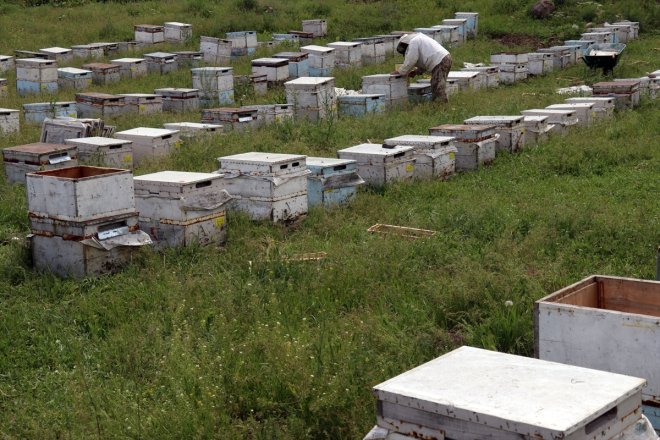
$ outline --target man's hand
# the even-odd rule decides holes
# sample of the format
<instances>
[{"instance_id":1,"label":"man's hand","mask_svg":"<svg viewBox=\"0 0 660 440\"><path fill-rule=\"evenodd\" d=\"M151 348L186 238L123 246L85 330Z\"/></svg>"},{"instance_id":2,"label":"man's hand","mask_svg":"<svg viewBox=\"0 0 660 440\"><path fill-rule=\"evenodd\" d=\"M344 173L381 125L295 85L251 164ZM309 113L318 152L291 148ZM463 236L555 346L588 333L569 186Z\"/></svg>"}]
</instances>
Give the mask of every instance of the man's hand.
<instances>
[{"instance_id":1,"label":"man's hand","mask_svg":"<svg viewBox=\"0 0 660 440\"><path fill-rule=\"evenodd\" d=\"M411 70L408 74L408 77L411 78L416 77L418 73L417 69L415 69Z\"/></svg>"}]
</instances>

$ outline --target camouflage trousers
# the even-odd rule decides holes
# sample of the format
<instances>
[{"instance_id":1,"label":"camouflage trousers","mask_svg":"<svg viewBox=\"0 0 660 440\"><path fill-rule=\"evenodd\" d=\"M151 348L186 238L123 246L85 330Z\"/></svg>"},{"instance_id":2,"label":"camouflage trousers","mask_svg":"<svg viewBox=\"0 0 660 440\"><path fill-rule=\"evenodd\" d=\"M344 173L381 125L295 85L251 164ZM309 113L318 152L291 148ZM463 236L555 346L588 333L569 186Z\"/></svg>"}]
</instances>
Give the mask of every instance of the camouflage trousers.
<instances>
[{"instance_id":1,"label":"camouflage trousers","mask_svg":"<svg viewBox=\"0 0 660 440\"><path fill-rule=\"evenodd\" d=\"M446 80L452 65L452 60L451 55L447 54L443 59L432 71L431 81L432 95L433 102L434 101L448 102L446 90Z\"/></svg>"}]
</instances>

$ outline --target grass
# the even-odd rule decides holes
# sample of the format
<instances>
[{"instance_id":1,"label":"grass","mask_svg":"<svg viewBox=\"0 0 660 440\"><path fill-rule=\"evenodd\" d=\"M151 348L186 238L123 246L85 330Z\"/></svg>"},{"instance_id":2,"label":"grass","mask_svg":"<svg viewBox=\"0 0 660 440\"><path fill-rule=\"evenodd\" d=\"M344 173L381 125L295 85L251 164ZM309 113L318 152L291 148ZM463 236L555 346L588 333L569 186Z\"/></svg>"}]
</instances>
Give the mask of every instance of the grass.
<instances>
[{"instance_id":1,"label":"grass","mask_svg":"<svg viewBox=\"0 0 660 440\"><path fill-rule=\"evenodd\" d=\"M401 183L378 190L364 189L348 208L314 209L299 227L292 229L249 221L244 215L229 213L228 245L139 253L125 271L115 275L76 281L33 272L22 239L28 232L24 187L0 183L0 438L215 438L240 439L361 438L375 422L371 386L465 343L531 356L533 338L531 309L535 299L593 273L653 278L660 226L660 152L657 147L660 124L657 102L644 100L640 107L516 155L501 154L492 166L444 181ZM453 96L448 105L426 104L359 119L341 117L330 124L289 123L245 133L231 133L212 142L187 143L171 157L142 166L135 174L167 169L210 171L217 168L215 157L249 150L331 155L339 148L402 134L425 133L428 127L481 114L508 114L561 101L554 91L556 87L603 79L579 66L521 84ZM210 25L228 27L219 11L240 6L238 2L214 2L91 4L73 8L14 9L0 19L21 23L30 13L63 14L65 23L85 17L91 23L74 36L84 40L116 14L115 30L152 16L155 22L187 16L198 30ZM298 17L313 18L313 7L328 7L340 30L354 25L343 13L353 6L366 15L369 31L375 30L384 11L396 11L403 27L429 21L401 13L403 3L271 2L292 12L277 29L295 26ZM659 67L658 36L647 34L627 47L624 62L615 72L618 77L639 75ZM152 75L131 83L122 82L103 89L114 93L148 91L160 86L189 86L189 74L180 72L163 77ZM371 235L366 229L377 222L438 230L431 240L405 241ZM456 65L464 61L481 61L504 46L484 37L452 51ZM174 119L198 121L199 113L122 118L112 121L121 130L140 125L155 126ZM397 58L385 64L337 72L337 86L355 88L363 74L388 71ZM18 135L0 138L2 146L35 141L39 127L27 127ZM325 251L328 258L316 263L286 262L293 253ZM523 29L534 24L544 36L558 30L552 22L536 24L514 11ZM416 2L426 11L448 11L460 2ZM19 99L12 90L2 106L19 107L21 103L43 98ZM484 8L482 23L504 17ZM282 101L281 88L258 102ZM179 11L166 19L148 10ZM245 13L246 23L258 22L260 13ZM28 47L24 32L12 47ZM45 37L38 34L30 44L44 47ZM240 74L248 71L247 61L235 65ZM56 99L72 99L72 92L62 92Z\"/></svg>"}]
</instances>

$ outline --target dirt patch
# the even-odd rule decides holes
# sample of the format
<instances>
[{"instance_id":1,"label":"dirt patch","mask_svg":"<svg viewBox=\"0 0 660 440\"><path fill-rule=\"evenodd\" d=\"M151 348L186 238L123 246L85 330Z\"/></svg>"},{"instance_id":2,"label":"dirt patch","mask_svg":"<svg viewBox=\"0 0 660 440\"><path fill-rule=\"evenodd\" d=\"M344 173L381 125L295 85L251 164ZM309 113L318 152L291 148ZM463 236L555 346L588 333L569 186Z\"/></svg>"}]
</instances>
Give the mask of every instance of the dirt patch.
<instances>
[{"instance_id":1,"label":"dirt patch","mask_svg":"<svg viewBox=\"0 0 660 440\"><path fill-rule=\"evenodd\" d=\"M531 49L548 47L556 45L560 43L560 39L553 37L546 39L536 36L524 34L503 34L492 38L494 40L506 46L513 47L522 46L531 48Z\"/></svg>"}]
</instances>

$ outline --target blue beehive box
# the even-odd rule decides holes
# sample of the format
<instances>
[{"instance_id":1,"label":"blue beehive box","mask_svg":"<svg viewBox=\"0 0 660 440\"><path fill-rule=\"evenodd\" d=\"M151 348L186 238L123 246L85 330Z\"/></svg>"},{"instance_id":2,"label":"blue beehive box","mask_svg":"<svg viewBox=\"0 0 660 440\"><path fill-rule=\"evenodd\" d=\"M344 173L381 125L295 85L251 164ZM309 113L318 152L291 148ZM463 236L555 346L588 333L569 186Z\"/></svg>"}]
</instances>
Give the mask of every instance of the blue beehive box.
<instances>
[{"instance_id":1,"label":"blue beehive box","mask_svg":"<svg viewBox=\"0 0 660 440\"><path fill-rule=\"evenodd\" d=\"M309 76L309 54L301 52L281 52L273 55L274 58L278 58L287 59L289 62L289 74L290 78L296 78L305 77Z\"/></svg>"},{"instance_id":2,"label":"blue beehive box","mask_svg":"<svg viewBox=\"0 0 660 440\"><path fill-rule=\"evenodd\" d=\"M28 123L41 124L46 118L63 117L77 118L76 104L73 100L69 102L49 102L37 103L23 104L23 108L25 120Z\"/></svg>"},{"instance_id":3,"label":"blue beehive box","mask_svg":"<svg viewBox=\"0 0 660 440\"><path fill-rule=\"evenodd\" d=\"M44 82L21 80L17 80L17 91L19 96L23 96L32 94L47 93L52 94L58 91L58 82Z\"/></svg>"},{"instance_id":4,"label":"blue beehive box","mask_svg":"<svg viewBox=\"0 0 660 440\"><path fill-rule=\"evenodd\" d=\"M354 198L357 191L357 186L364 184L364 180L357 174L357 164L356 160L331 158L311 157L307 157L307 167L311 173L307 179L308 207L321 205L327 207L344 204L349 202Z\"/></svg>"},{"instance_id":5,"label":"blue beehive box","mask_svg":"<svg viewBox=\"0 0 660 440\"><path fill-rule=\"evenodd\" d=\"M408 86L408 98L409 102L413 103L430 102L432 99L432 92L430 83L413 83Z\"/></svg>"},{"instance_id":6,"label":"blue beehive box","mask_svg":"<svg viewBox=\"0 0 660 440\"><path fill-rule=\"evenodd\" d=\"M455 12L455 19L467 19L466 26L466 37L472 39L477 38L478 28L478 23L479 13L473 12Z\"/></svg>"},{"instance_id":7,"label":"blue beehive box","mask_svg":"<svg viewBox=\"0 0 660 440\"><path fill-rule=\"evenodd\" d=\"M338 108L339 113L354 116L362 116L366 114L384 112L386 104L385 94L356 94L358 95L337 96Z\"/></svg>"}]
</instances>

